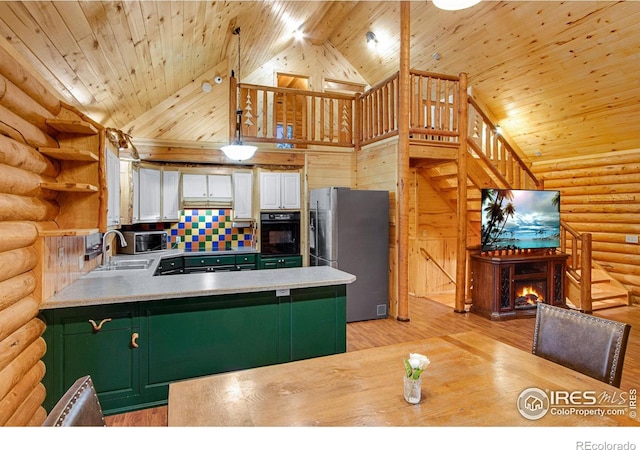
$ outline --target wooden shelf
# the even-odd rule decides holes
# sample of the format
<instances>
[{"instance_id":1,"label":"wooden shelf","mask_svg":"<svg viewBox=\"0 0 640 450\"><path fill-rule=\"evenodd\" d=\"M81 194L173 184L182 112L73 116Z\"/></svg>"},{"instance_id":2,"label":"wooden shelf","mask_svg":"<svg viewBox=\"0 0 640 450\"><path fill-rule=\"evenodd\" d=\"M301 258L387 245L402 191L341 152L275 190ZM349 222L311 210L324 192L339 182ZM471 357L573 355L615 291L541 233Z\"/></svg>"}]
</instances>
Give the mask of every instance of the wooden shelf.
<instances>
[{"instance_id":1,"label":"wooden shelf","mask_svg":"<svg viewBox=\"0 0 640 450\"><path fill-rule=\"evenodd\" d=\"M85 121L79 120L50 119L47 119L46 124L57 130L57 131L71 133L89 135L98 135L98 130L90 123Z\"/></svg>"},{"instance_id":2,"label":"wooden shelf","mask_svg":"<svg viewBox=\"0 0 640 450\"><path fill-rule=\"evenodd\" d=\"M98 191L98 187L90 184L84 183L52 183L46 182L40 184L41 188L57 191L72 192L79 192L94 193Z\"/></svg>"},{"instance_id":3,"label":"wooden shelf","mask_svg":"<svg viewBox=\"0 0 640 450\"><path fill-rule=\"evenodd\" d=\"M49 156L58 160L79 161L98 162L100 157L96 154L88 150L81 150L65 148L38 147L39 153Z\"/></svg>"},{"instance_id":4,"label":"wooden shelf","mask_svg":"<svg viewBox=\"0 0 640 450\"><path fill-rule=\"evenodd\" d=\"M47 230L43 230L39 232L39 236L46 237L74 236L86 236L100 232L96 227L91 229L65 229Z\"/></svg>"}]
</instances>

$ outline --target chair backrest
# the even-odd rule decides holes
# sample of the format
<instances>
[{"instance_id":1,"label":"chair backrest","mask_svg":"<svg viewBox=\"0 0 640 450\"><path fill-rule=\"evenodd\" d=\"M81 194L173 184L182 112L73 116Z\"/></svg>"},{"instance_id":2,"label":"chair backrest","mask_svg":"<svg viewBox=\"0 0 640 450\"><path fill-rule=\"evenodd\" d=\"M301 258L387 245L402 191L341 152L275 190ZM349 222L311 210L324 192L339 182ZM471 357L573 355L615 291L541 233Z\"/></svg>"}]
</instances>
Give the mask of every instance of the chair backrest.
<instances>
[{"instance_id":1,"label":"chair backrest","mask_svg":"<svg viewBox=\"0 0 640 450\"><path fill-rule=\"evenodd\" d=\"M102 410L92 381L90 376L85 376L78 379L68 390L56 404L46 418L42 426L66 427L67 426L106 426Z\"/></svg>"},{"instance_id":2,"label":"chair backrest","mask_svg":"<svg viewBox=\"0 0 640 450\"><path fill-rule=\"evenodd\" d=\"M532 352L534 354L620 388L621 377L628 338L631 326L627 324L593 316L573 310L552 306L538 302Z\"/></svg>"}]
</instances>

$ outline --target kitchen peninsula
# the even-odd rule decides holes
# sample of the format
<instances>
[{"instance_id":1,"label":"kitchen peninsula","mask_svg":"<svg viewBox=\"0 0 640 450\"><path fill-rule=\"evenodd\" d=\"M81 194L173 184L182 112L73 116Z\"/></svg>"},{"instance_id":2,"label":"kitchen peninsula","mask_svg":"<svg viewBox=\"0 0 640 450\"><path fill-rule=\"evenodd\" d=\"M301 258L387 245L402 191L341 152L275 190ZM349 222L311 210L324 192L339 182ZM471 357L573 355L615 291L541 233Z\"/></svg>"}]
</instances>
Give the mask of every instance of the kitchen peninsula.
<instances>
[{"instance_id":1,"label":"kitchen peninsula","mask_svg":"<svg viewBox=\"0 0 640 450\"><path fill-rule=\"evenodd\" d=\"M287 362L346 351L346 285L355 281L355 276L329 267L310 267L154 276L163 259L176 258L176 250L144 257L152 260L146 269L94 270L41 304L41 315L48 325L44 335L49 350L45 357L47 372L43 381L47 389L46 408L50 408L76 378L88 374L93 377L105 414L113 414L167 403L169 382L211 374ZM141 259L137 256L116 258L120 261Z\"/></svg>"}]
</instances>

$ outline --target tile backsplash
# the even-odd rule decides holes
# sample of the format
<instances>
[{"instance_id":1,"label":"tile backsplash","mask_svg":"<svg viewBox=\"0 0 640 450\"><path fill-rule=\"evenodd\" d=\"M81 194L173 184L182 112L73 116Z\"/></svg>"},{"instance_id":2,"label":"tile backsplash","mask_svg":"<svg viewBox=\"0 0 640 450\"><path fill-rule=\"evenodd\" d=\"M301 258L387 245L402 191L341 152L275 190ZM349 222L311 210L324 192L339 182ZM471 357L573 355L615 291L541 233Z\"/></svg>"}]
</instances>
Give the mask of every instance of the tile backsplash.
<instances>
[{"instance_id":1,"label":"tile backsplash","mask_svg":"<svg viewBox=\"0 0 640 450\"><path fill-rule=\"evenodd\" d=\"M253 234L254 228L234 228L231 217L232 209L186 209L181 211L180 218L177 223L157 224L149 224L142 227L136 225L136 229L165 229L169 236L169 242L170 248L191 251L207 251L226 250L251 247L253 242Z\"/></svg>"}]
</instances>

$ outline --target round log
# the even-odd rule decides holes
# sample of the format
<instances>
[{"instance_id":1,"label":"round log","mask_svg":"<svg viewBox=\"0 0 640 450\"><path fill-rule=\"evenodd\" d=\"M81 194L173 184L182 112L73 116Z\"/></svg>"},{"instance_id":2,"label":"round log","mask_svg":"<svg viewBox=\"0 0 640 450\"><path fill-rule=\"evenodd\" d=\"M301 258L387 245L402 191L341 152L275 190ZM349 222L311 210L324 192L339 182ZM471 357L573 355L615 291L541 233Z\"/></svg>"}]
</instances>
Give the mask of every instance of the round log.
<instances>
[{"instance_id":1,"label":"round log","mask_svg":"<svg viewBox=\"0 0 640 450\"><path fill-rule=\"evenodd\" d=\"M54 118L52 114L21 90L14 84L0 74L0 104L4 105L8 109L39 128L45 132L49 132L49 128L45 122L47 118Z\"/></svg>"},{"instance_id":2,"label":"round log","mask_svg":"<svg viewBox=\"0 0 640 450\"><path fill-rule=\"evenodd\" d=\"M59 147L58 141L37 127L0 104L0 129L5 134L20 142L23 142L34 147Z\"/></svg>"},{"instance_id":3,"label":"round log","mask_svg":"<svg viewBox=\"0 0 640 450\"><path fill-rule=\"evenodd\" d=\"M5 339L0 340L0 370L4 369L16 356L37 339L40 338L46 327L45 323L38 318L33 318Z\"/></svg>"},{"instance_id":4,"label":"round log","mask_svg":"<svg viewBox=\"0 0 640 450\"><path fill-rule=\"evenodd\" d=\"M47 412L46 411L43 407L39 407L34 414L25 425L25 426L30 427L37 427L41 426L44 422L47 416Z\"/></svg>"},{"instance_id":5,"label":"round log","mask_svg":"<svg viewBox=\"0 0 640 450\"><path fill-rule=\"evenodd\" d=\"M0 73L23 91L53 115L57 116L60 112L62 106L60 100L40 82L36 79L4 48L0 45L0 60L2 63L0 66Z\"/></svg>"},{"instance_id":6,"label":"round log","mask_svg":"<svg viewBox=\"0 0 640 450\"><path fill-rule=\"evenodd\" d=\"M38 152L35 148L0 134L0 163L25 170L45 176L52 177L56 177L60 172L60 165L58 161L52 160Z\"/></svg>"},{"instance_id":7,"label":"round log","mask_svg":"<svg viewBox=\"0 0 640 450\"><path fill-rule=\"evenodd\" d=\"M38 300L31 296L28 296L0 312L0 341L2 341L17 330L24 324L30 321L37 316L39 304Z\"/></svg>"},{"instance_id":8,"label":"round log","mask_svg":"<svg viewBox=\"0 0 640 450\"><path fill-rule=\"evenodd\" d=\"M33 246L22 248L0 253L0 281L8 280L13 277L27 272L34 269L39 259L38 253Z\"/></svg>"},{"instance_id":9,"label":"round log","mask_svg":"<svg viewBox=\"0 0 640 450\"><path fill-rule=\"evenodd\" d=\"M46 388L40 383L36 384L30 391L25 392L20 382L15 388L22 388L20 393L27 394L12 416L6 421L5 426L15 427L20 426L25 426L30 420L33 415L38 411L46 397ZM18 396L18 392L14 389L11 394Z\"/></svg>"},{"instance_id":10,"label":"round log","mask_svg":"<svg viewBox=\"0 0 640 450\"><path fill-rule=\"evenodd\" d=\"M23 417L20 421L12 419L19 407L22 415L25 400L31 396L34 391L42 398L36 406L40 406L46 395L46 390L41 382L46 370L44 363L39 360L25 375L19 382L11 392L11 395L8 395L0 401L0 426L4 426L11 423L15 426L23 426L29 424L29 417ZM33 414L32 408L28 408L28 415Z\"/></svg>"},{"instance_id":11,"label":"round log","mask_svg":"<svg viewBox=\"0 0 640 450\"><path fill-rule=\"evenodd\" d=\"M38 236L38 231L35 225L30 222L0 222L0 252L1 252L33 245Z\"/></svg>"},{"instance_id":12,"label":"round log","mask_svg":"<svg viewBox=\"0 0 640 450\"><path fill-rule=\"evenodd\" d=\"M46 190L41 188L42 182L55 182L55 178L43 177L34 173L2 164L0 164L0 193L4 193L44 198L50 200L56 199L57 193L54 191Z\"/></svg>"},{"instance_id":13,"label":"round log","mask_svg":"<svg viewBox=\"0 0 640 450\"><path fill-rule=\"evenodd\" d=\"M6 367L0 373L0 400L5 398L8 393L13 389L20 380L33 366L37 364L44 355L46 351L46 342L41 338L34 342L28 347Z\"/></svg>"},{"instance_id":14,"label":"round log","mask_svg":"<svg viewBox=\"0 0 640 450\"><path fill-rule=\"evenodd\" d=\"M0 282L0 311L4 310L15 303L19 300L32 294L37 286L37 281L32 270Z\"/></svg>"},{"instance_id":15,"label":"round log","mask_svg":"<svg viewBox=\"0 0 640 450\"><path fill-rule=\"evenodd\" d=\"M0 193L0 221L18 221L25 220L41 222L53 221L58 216L59 206L54 202L32 197L27 197L9 194Z\"/></svg>"},{"instance_id":16,"label":"round log","mask_svg":"<svg viewBox=\"0 0 640 450\"><path fill-rule=\"evenodd\" d=\"M537 174L542 174L553 171L572 171L583 168L596 167L601 167L605 160L607 165L616 164L624 164L638 162L638 150L627 150L625 151L616 151L603 153L586 157L580 156L558 160L544 161L538 162L532 161L532 170Z\"/></svg>"}]
</instances>

